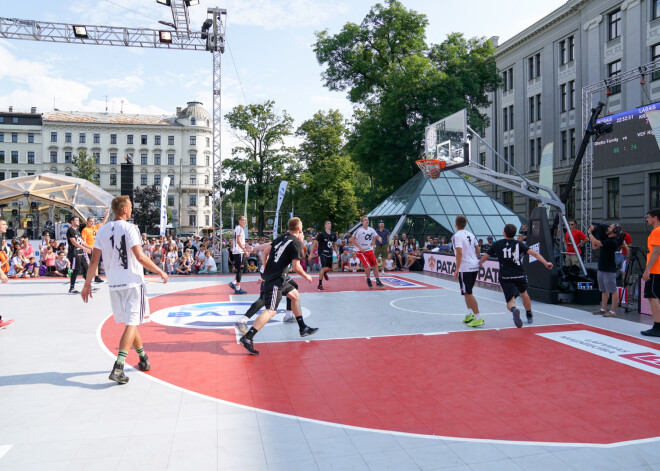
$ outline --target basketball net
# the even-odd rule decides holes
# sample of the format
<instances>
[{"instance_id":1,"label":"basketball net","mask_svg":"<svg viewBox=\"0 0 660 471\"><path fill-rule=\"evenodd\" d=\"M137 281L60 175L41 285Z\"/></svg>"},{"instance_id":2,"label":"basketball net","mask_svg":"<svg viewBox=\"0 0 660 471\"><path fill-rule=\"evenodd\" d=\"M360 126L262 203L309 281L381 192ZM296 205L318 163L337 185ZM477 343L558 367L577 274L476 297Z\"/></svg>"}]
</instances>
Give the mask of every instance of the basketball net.
<instances>
[{"instance_id":1,"label":"basketball net","mask_svg":"<svg viewBox=\"0 0 660 471\"><path fill-rule=\"evenodd\" d=\"M424 175L430 178L435 179L439 178L440 174L444 170L446 166L446 162L444 160L430 159L423 159L421 160L417 160L416 163Z\"/></svg>"}]
</instances>

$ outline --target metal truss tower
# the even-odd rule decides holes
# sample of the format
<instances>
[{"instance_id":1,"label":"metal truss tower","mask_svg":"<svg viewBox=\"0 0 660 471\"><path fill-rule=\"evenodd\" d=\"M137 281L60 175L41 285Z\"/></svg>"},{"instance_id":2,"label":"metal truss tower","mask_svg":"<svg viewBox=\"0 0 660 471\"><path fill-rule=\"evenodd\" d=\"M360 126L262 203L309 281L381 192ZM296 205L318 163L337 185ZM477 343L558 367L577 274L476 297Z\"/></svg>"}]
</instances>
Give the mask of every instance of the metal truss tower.
<instances>
[{"instance_id":1,"label":"metal truss tower","mask_svg":"<svg viewBox=\"0 0 660 471\"><path fill-rule=\"evenodd\" d=\"M172 10L175 30L164 30L91 25L56 23L41 21L0 17L0 38L76 44L187 50L194 51L208 51L212 53L213 63L213 189L212 198L214 235L222 225L222 194L221 125L221 55L225 49L225 30L227 9L209 8L207 12L207 19L201 27L201 32L190 32L189 27L189 17L187 9L188 0L167 0Z\"/></svg>"},{"instance_id":2,"label":"metal truss tower","mask_svg":"<svg viewBox=\"0 0 660 471\"><path fill-rule=\"evenodd\" d=\"M606 103L607 96L603 98L601 95L609 90L613 87L629 82L636 79L650 77L650 74L660 69L660 58L655 61L641 66L637 68L616 75L610 78L583 87L582 92L582 124L584 133L589 122L592 110L594 107L594 97L599 98L595 101L602 101ZM581 184L581 215L580 221L581 227L586 228L590 226L592 222L593 203L593 187L592 183L593 173L593 142L590 141L586 151L582 165ZM585 262L591 262L592 258L591 246L588 244L585 248Z\"/></svg>"}]
</instances>

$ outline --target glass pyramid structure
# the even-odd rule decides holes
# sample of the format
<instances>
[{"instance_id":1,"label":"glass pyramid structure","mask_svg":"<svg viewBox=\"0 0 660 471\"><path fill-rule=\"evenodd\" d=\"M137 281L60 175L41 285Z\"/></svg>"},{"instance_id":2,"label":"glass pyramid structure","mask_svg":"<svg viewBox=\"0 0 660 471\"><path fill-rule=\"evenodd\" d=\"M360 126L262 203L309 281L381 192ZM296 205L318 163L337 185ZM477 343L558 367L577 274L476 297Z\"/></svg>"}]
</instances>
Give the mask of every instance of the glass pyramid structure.
<instances>
[{"instance_id":1,"label":"glass pyramid structure","mask_svg":"<svg viewBox=\"0 0 660 471\"><path fill-rule=\"evenodd\" d=\"M491 234L496 240L501 238L505 224L511 223L519 228L521 224L520 218L511 210L489 196L484 192L454 171L443 171L439 179L431 179L418 173L375 208L367 216L375 223L382 219L387 221L385 227L394 228L393 233L406 233L419 241L429 235L433 237L449 236L455 232L454 222L457 215L465 215L468 221L467 229L479 239L485 240Z\"/></svg>"}]
</instances>

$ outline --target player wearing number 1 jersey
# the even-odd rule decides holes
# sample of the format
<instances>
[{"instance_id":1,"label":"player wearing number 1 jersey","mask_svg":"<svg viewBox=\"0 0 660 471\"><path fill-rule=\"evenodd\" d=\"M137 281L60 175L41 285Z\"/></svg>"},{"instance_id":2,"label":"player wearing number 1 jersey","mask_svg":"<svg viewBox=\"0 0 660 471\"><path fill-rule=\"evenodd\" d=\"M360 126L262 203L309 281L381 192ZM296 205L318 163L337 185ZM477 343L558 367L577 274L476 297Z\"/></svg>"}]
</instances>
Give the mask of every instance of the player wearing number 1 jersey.
<instances>
[{"instance_id":1,"label":"player wearing number 1 jersey","mask_svg":"<svg viewBox=\"0 0 660 471\"><path fill-rule=\"evenodd\" d=\"M337 234L331 230L332 225L329 220L325 222L325 230L320 232L315 239L313 247L310 253L310 258L314 255L314 248L318 247L318 251L321 269L319 275L319 282L317 289L322 291L324 289L322 285L323 279L328 280L327 272L332 270L333 262L333 253L337 251L336 240L337 242Z\"/></svg>"},{"instance_id":2,"label":"player wearing number 1 jersey","mask_svg":"<svg viewBox=\"0 0 660 471\"><path fill-rule=\"evenodd\" d=\"M137 327L144 322L148 322L149 311L143 274L143 267L152 272L158 273L166 284L168 277L141 249L141 237L138 227L126 221L131 217L132 207L129 197L124 195L113 198L111 207L115 217L114 221L101 227L97 233L92 255L92 260L81 295L84 302L88 302L92 292L91 285L102 254L109 288L112 310L116 323L125 323L125 329L120 341L118 357L108 378L121 384L128 382L129 378L124 375L123 368L130 346L134 347L140 359L138 364L139 370L146 371L150 369L149 360L144 350Z\"/></svg>"},{"instance_id":3,"label":"player wearing number 1 jersey","mask_svg":"<svg viewBox=\"0 0 660 471\"><path fill-rule=\"evenodd\" d=\"M504 229L505 238L495 242L481 258L479 262L480 267L490 256L497 256L499 263L499 280L507 304L507 308L513 315L514 323L518 329L523 326L519 311L515 302L517 296L521 296L527 315L527 320L530 325L533 321L530 298L527 292L527 277L522 266L524 254L534 257L545 265L547 269L552 269L553 264L545 260L543 256L528 247L523 243L513 239L516 235L517 229L514 224L507 224Z\"/></svg>"},{"instance_id":4,"label":"player wearing number 1 jersey","mask_svg":"<svg viewBox=\"0 0 660 471\"><path fill-rule=\"evenodd\" d=\"M452 276L458 279L468 312L463 322L470 327L477 327L482 325L486 322L480 317L478 304L472 292L475 283L479 272L479 263L480 248L475 236L469 231L465 230L467 222L466 216L460 215L455 218L455 226L457 231L452 237L452 243L456 257L456 268Z\"/></svg>"}]
</instances>

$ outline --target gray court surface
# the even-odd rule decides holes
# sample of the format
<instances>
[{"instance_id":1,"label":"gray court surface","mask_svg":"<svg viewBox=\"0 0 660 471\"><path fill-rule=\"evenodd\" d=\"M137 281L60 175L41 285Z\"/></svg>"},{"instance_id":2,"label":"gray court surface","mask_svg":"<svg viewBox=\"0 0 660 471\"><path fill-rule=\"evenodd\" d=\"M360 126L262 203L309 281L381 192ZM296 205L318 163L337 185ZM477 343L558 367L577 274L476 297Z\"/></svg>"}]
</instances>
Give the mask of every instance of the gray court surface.
<instances>
[{"instance_id":1,"label":"gray court surface","mask_svg":"<svg viewBox=\"0 0 660 471\"><path fill-rule=\"evenodd\" d=\"M108 286L103 283L88 306L77 296L69 296L63 280L37 280L13 280L0 286L0 314L17 322L0 331L0 470L239 470L244 471L387 470L660 470L660 442L653 439L618 446L557 446L443 439L353 428L272 414L220 401L176 388L127 367L130 383L121 387L107 379L113 360L97 338L99 326L109 314ZM418 289L302 294L303 305L309 310L308 323L321 328L315 339L327 339L446 332L469 330L461 321L466 311L456 282L420 273L405 273L407 278L446 288L442 290ZM643 323L620 319L608 319L562 305L545 305L534 301L535 325L582 323L641 338L640 331L649 327ZM475 290L488 329L514 328L499 291L479 288ZM168 284L148 283L149 296L230 282L230 277L173 278ZM292 339L291 331L280 325L259 334L258 342L274 342ZM660 390L648 391L649 408L656 408ZM256 293L240 297L241 301L254 301ZM356 277L356 283L364 283L364 277Z\"/></svg>"}]
</instances>

